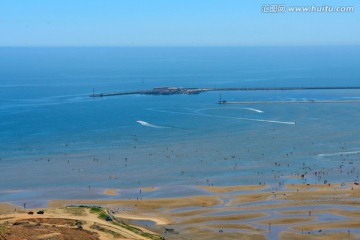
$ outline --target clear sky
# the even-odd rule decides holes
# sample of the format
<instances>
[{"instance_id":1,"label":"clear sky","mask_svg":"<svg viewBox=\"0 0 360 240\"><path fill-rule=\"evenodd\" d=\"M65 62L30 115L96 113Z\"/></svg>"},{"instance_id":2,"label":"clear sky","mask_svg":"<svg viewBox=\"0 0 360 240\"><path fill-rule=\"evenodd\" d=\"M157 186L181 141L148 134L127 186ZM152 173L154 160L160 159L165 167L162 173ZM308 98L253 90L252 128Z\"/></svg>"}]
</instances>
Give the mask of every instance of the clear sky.
<instances>
[{"instance_id":1,"label":"clear sky","mask_svg":"<svg viewBox=\"0 0 360 240\"><path fill-rule=\"evenodd\" d=\"M0 46L208 46L289 45L360 45L360 0L283 0L279 1L275 0L0 0ZM286 7L293 6L352 6L356 9L350 13L296 13L292 12L278 13L262 13L262 4L286 4Z\"/></svg>"}]
</instances>

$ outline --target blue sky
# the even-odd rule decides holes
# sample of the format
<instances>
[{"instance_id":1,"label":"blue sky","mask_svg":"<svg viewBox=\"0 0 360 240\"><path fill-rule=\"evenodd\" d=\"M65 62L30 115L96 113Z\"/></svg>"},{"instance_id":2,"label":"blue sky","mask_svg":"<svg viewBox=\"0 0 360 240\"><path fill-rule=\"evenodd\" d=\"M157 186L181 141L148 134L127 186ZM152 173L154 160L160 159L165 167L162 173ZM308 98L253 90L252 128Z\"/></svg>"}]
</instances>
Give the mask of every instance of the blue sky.
<instances>
[{"instance_id":1,"label":"blue sky","mask_svg":"<svg viewBox=\"0 0 360 240\"><path fill-rule=\"evenodd\" d=\"M289 0L140 0L0 0L0 46L224 46L315 45L360 45L360 0L309 0L305 1ZM279 2L288 6L320 6L324 5L335 6L355 6L355 11L351 13L261 13L262 4L278 4Z\"/></svg>"}]
</instances>

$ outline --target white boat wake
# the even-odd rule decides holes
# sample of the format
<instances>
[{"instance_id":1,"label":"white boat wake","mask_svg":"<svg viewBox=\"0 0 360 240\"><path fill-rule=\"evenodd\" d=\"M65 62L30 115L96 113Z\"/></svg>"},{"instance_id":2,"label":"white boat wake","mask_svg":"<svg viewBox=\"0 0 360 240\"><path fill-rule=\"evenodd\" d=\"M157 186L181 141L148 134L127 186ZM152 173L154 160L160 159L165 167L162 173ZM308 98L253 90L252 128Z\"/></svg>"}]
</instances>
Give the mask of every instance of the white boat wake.
<instances>
[{"instance_id":1,"label":"white boat wake","mask_svg":"<svg viewBox=\"0 0 360 240\"><path fill-rule=\"evenodd\" d=\"M359 151L355 151L343 152L330 153L322 154L318 154L317 157L320 158L324 158L338 156L347 155L351 155L360 154L360 149Z\"/></svg>"},{"instance_id":2,"label":"white boat wake","mask_svg":"<svg viewBox=\"0 0 360 240\"><path fill-rule=\"evenodd\" d=\"M242 108L244 109L256 112L260 113L264 113L264 111L258 109L252 108Z\"/></svg>"},{"instance_id":3,"label":"white boat wake","mask_svg":"<svg viewBox=\"0 0 360 240\"><path fill-rule=\"evenodd\" d=\"M278 121L274 120L258 119L249 118L233 117L224 116L214 115L208 115L207 116L210 116L214 117L230 119L239 120L251 121L262 122L274 123L290 125L294 125L297 123L295 122ZM203 115L205 116L207 115Z\"/></svg>"},{"instance_id":4,"label":"white boat wake","mask_svg":"<svg viewBox=\"0 0 360 240\"><path fill-rule=\"evenodd\" d=\"M195 112L199 113L207 110L223 110L234 109L247 110L259 113L264 113L264 111L258 109L252 108L245 108L231 107L228 107L224 108L205 108L196 110Z\"/></svg>"},{"instance_id":5,"label":"white boat wake","mask_svg":"<svg viewBox=\"0 0 360 240\"><path fill-rule=\"evenodd\" d=\"M281 121L273 120L262 119L248 118L235 117L216 115L199 113L195 113L181 112L164 110L156 109L149 109L149 110L157 112L169 113L174 114L190 115L197 116L212 117L228 119L241 120L249 121L262 122L274 123L279 124L292 125L296 125L296 122Z\"/></svg>"},{"instance_id":6,"label":"white boat wake","mask_svg":"<svg viewBox=\"0 0 360 240\"><path fill-rule=\"evenodd\" d=\"M144 121L138 120L136 122L144 126L153 128L164 129L169 128L171 127L156 125L152 124Z\"/></svg>"}]
</instances>

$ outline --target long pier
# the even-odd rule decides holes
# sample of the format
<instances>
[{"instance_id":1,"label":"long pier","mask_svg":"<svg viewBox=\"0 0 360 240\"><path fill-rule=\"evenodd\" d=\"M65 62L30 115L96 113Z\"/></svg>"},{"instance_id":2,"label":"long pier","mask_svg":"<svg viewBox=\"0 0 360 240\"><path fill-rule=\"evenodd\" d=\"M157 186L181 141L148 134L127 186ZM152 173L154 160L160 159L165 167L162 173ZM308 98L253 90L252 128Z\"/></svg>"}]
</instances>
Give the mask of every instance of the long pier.
<instances>
[{"instance_id":1,"label":"long pier","mask_svg":"<svg viewBox=\"0 0 360 240\"><path fill-rule=\"evenodd\" d=\"M360 90L360 86L342 86L344 87L338 86L340 87L268 87L256 88L252 87L248 88L188 88L166 87L158 87L148 90L130 91L120 92L98 93L94 93L89 96L92 97L105 97L121 95L132 95L136 94L157 95L164 95L187 94L198 94L203 92L216 91L283 91L306 90Z\"/></svg>"},{"instance_id":2,"label":"long pier","mask_svg":"<svg viewBox=\"0 0 360 240\"><path fill-rule=\"evenodd\" d=\"M327 103L360 103L360 100L314 100L298 101L294 100L296 101L247 101L235 102L219 101L218 104L242 104L246 105L253 104L308 104Z\"/></svg>"},{"instance_id":3,"label":"long pier","mask_svg":"<svg viewBox=\"0 0 360 240\"><path fill-rule=\"evenodd\" d=\"M131 92L118 92L102 93L94 93L89 96L91 97L106 97L120 95L126 95L141 94L139 91L133 91Z\"/></svg>"}]
</instances>

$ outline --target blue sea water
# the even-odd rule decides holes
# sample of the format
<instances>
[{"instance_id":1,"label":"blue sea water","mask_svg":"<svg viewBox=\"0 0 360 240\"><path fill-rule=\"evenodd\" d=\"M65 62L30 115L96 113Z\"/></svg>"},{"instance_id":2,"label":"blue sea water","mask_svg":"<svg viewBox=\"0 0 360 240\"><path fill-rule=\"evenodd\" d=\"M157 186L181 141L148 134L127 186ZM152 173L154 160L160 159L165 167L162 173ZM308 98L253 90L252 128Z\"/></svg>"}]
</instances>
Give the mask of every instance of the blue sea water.
<instances>
[{"instance_id":1,"label":"blue sea water","mask_svg":"<svg viewBox=\"0 0 360 240\"><path fill-rule=\"evenodd\" d=\"M227 185L267 183L275 187L280 182L306 181L289 176L305 174L307 182L348 182L358 178L360 155L360 103L294 104L216 105L220 92L209 92L196 95L181 95L161 96L131 95L92 99L88 96L93 92L104 92L148 89L158 86L193 87L269 87L360 86L360 47L213 47L209 48L0 48L0 200L18 203L31 202L34 206L44 204L48 199L69 198L110 198L102 194L102 190L108 188L121 189L119 198L137 197L139 187L158 187L158 191L146 193L145 197L180 196L206 193L194 187L200 185ZM332 100L360 99L360 90L309 90L305 91L242 91L222 92L222 98L231 101ZM327 172L320 180L314 176L315 171ZM149 126L138 124L138 120L148 122ZM262 114L248 108L260 109Z\"/></svg>"}]
</instances>

